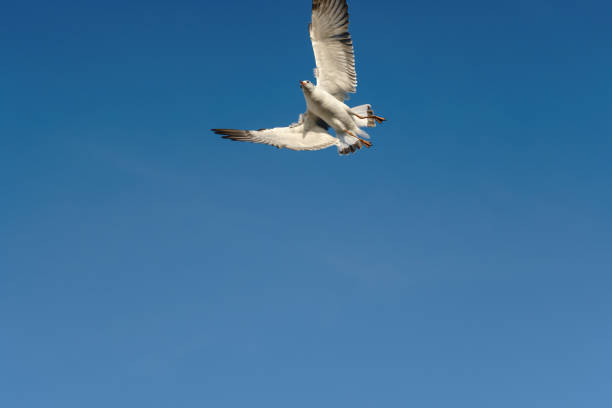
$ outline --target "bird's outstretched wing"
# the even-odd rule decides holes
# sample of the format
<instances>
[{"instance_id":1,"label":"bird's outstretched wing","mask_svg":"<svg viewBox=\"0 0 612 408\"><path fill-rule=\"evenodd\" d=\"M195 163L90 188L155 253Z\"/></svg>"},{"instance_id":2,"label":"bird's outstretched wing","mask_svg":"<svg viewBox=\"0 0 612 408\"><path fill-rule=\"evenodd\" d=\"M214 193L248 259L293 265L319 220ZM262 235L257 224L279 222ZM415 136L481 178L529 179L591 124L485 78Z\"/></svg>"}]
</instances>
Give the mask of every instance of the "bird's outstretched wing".
<instances>
[{"instance_id":1,"label":"bird's outstretched wing","mask_svg":"<svg viewBox=\"0 0 612 408\"><path fill-rule=\"evenodd\" d=\"M242 141L272 145L278 148L285 148L293 150L320 150L337 144L337 139L330 135L327 130L329 125L305 112L305 114L301 115L299 121L287 127L280 127L267 129L253 130L219 129L212 129L216 134L223 135L223 139L229 139L237 141Z\"/></svg>"},{"instance_id":2,"label":"bird's outstretched wing","mask_svg":"<svg viewBox=\"0 0 612 408\"><path fill-rule=\"evenodd\" d=\"M309 26L309 30L316 62L315 75L317 79L317 86L321 87L341 101L347 98L346 94L356 92L357 82L352 39L348 31L349 19L348 8L346 0L312 0L312 21Z\"/></svg>"}]
</instances>

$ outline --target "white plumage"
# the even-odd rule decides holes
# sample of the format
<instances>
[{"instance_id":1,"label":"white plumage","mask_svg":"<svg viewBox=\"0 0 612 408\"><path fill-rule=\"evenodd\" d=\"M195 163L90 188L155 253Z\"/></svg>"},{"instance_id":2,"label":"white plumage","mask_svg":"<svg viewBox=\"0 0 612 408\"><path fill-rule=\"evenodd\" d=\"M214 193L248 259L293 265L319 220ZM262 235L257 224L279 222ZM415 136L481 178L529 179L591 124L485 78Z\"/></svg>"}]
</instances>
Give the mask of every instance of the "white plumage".
<instances>
[{"instance_id":1,"label":"white plumage","mask_svg":"<svg viewBox=\"0 0 612 408\"><path fill-rule=\"evenodd\" d=\"M385 119L373 114L370 104L351 108L344 103L348 93L356 92L357 82L353 44L348 30L349 20L346 0L312 0L312 19L309 30L316 62L315 75L317 79L317 86L308 81L300 81L307 105L307 112L301 115L299 121L287 127L255 130L211 129L216 133L228 139L273 145L279 148L286 148L294 150L318 150L336 145L340 154L352 153L364 146L370 147L371 143L366 140L369 136L361 127L374 127L377 123L382 123ZM334 129L336 137L328 133L329 127Z\"/></svg>"},{"instance_id":2,"label":"white plumage","mask_svg":"<svg viewBox=\"0 0 612 408\"><path fill-rule=\"evenodd\" d=\"M356 93L357 82L353 44L348 28L349 22L348 7L346 1L324 0L320 1L314 0L312 7L312 20L309 26L309 31L316 62L315 75L317 79L317 86L321 87L341 101L346 100L346 93Z\"/></svg>"}]
</instances>

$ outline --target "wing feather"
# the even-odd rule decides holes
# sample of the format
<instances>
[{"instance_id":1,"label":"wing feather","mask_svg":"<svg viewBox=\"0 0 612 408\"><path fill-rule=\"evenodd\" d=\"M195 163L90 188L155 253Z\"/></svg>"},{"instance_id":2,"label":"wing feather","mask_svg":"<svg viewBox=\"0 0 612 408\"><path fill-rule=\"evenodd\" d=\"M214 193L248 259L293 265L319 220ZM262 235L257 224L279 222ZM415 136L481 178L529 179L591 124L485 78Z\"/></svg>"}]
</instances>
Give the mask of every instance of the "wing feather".
<instances>
[{"instance_id":1,"label":"wing feather","mask_svg":"<svg viewBox=\"0 0 612 408\"><path fill-rule=\"evenodd\" d=\"M213 132L220 135L225 139L272 145L278 148L285 148L293 150L320 150L337 144L337 139L330 135L327 130L327 124L317 119L307 113L301 116L298 122L287 127L279 127L267 129L253 130L221 129L212 129Z\"/></svg>"},{"instance_id":2,"label":"wing feather","mask_svg":"<svg viewBox=\"0 0 612 408\"><path fill-rule=\"evenodd\" d=\"M348 30L349 22L348 6L346 0L312 0L312 21L309 30L316 62L315 75L317 79L317 85L333 95L343 102L347 97L346 93L356 93L357 81L353 44L351 36Z\"/></svg>"}]
</instances>

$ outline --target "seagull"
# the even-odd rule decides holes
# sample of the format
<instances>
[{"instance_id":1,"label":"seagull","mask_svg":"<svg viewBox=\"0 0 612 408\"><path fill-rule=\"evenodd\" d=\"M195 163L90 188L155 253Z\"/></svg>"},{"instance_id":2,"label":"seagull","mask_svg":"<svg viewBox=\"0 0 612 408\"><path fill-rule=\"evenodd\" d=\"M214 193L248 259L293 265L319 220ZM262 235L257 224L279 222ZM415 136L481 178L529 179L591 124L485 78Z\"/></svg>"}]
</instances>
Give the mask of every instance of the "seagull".
<instances>
[{"instance_id":1,"label":"seagull","mask_svg":"<svg viewBox=\"0 0 612 408\"><path fill-rule=\"evenodd\" d=\"M349 93L356 93L357 82L353 44L351 36L348 30L349 22L348 6L346 0L312 0L312 18L309 28L316 64L314 72L316 79L316 85L307 80L300 81L300 86L305 98L307 108L306 112L300 115L298 121L288 126L256 130L212 129L212 131L226 139L272 145L278 148L311 151L336 146L340 155L351 154L365 146L370 148L373 144L367 140L369 136L362 128L375 126L387 119L374 114L371 105L367 104L350 108L345 102ZM335 131L335 137L329 133L330 127Z\"/></svg>"}]
</instances>

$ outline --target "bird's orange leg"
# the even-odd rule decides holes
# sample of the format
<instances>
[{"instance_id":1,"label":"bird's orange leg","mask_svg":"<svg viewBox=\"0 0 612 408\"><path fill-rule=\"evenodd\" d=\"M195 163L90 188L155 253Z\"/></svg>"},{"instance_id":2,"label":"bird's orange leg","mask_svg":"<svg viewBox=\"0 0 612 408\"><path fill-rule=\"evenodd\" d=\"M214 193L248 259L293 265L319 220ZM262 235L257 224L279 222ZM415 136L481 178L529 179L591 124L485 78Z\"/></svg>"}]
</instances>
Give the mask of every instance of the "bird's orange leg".
<instances>
[{"instance_id":1,"label":"bird's orange leg","mask_svg":"<svg viewBox=\"0 0 612 408\"><path fill-rule=\"evenodd\" d=\"M346 133L356 138L367 147L370 148L372 145L372 143L368 141L363 139L356 135L352 132L348 130L345 130L345 134Z\"/></svg>"},{"instance_id":2,"label":"bird's orange leg","mask_svg":"<svg viewBox=\"0 0 612 408\"><path fill-rule=\"evenodd\" d=\"M386 121L386 119L382 117L376 115L366 116L362 116L354 113L352 114L360 119L367 119L371 118L375 119L378 123L382 123L382 122Z\"/></svg>"}]
</instances>

